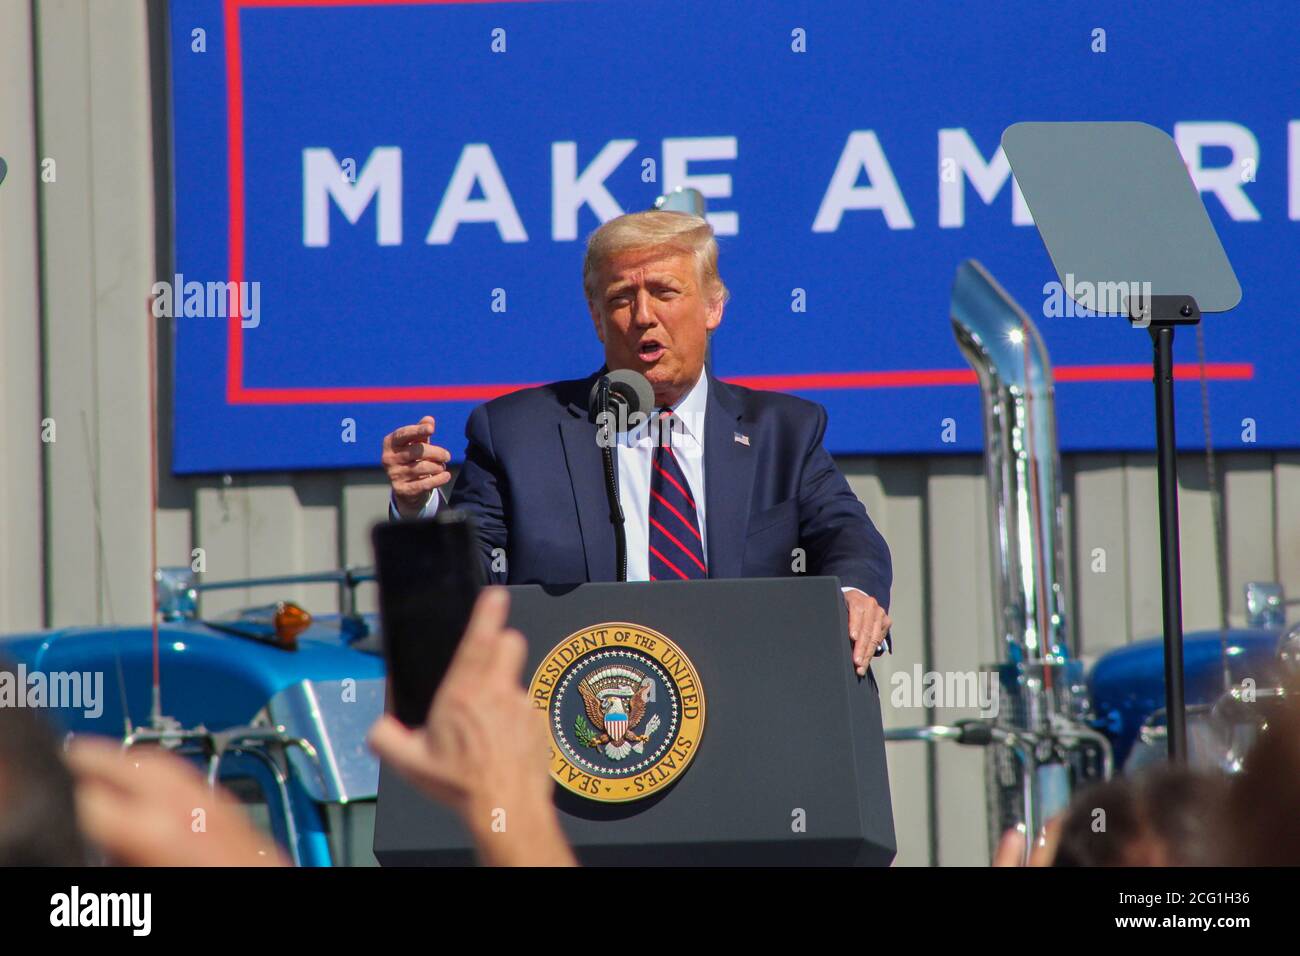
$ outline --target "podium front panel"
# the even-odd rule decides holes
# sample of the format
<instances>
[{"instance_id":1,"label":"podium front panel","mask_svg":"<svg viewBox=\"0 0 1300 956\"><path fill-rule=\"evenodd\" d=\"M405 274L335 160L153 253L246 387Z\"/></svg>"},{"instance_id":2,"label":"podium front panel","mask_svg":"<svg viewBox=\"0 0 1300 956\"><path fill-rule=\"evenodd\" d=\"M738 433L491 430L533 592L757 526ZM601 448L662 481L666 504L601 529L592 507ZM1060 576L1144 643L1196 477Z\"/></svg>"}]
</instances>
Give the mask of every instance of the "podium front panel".
<instances>
[{"instance_id":1,"label":"podium front panel","mask_svg":"<svg viewBox=\"0 0 1300 956\"><path fill-rule=\"evenodd\" d=\"M581 862L591 865L888 865L895 849L878 693L873 679L858 679L852 668L843 601L835 577L577 585L570 588L511 587L510 625L525 633L529 649L525 682L553 648L570 635L606 622L625 622L660 632L679 647L695 666L706 701L705 721L695 757L686 769L661 790L629 803L599 803L557 787L555 800L563 826ZM453 812L427 800L385 767L381 771L374 850L384 865L469 864L474 858L469 836Z\"/></svg>"}]
</instances>

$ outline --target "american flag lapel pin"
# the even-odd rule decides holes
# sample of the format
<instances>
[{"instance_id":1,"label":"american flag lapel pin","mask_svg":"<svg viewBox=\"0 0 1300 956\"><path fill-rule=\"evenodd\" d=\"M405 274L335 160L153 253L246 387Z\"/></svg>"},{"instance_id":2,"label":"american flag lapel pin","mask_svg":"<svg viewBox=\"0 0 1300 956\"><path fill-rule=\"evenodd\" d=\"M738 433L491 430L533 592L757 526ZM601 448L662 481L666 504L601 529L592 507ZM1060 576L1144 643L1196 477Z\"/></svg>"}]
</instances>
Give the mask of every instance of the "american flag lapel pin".
<instances>
[{"instance_id":1,"label":"american flag lapel pin","mask_svg":"<svg viewBox=\"0 0 1300 956\"><path fill-rule=\"evenodd\" d=\"M750 441L749 436L735 431L734 436L734 441L739 444L750 446Z\"/></svg>"}]
</instances>

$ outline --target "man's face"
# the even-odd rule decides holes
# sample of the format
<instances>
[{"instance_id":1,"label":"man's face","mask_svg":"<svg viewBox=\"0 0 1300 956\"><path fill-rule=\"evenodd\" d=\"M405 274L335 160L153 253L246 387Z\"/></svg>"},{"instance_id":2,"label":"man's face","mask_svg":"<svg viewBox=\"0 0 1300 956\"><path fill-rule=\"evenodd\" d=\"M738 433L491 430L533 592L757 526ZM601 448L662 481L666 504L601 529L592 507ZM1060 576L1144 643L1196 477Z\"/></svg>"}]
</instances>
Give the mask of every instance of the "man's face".
<instances>
[{"instance_id":1,"label":"man's face","mask_svg":"<svg viewBox=\"0 0 1300 956\"><path fill-rule=\"evenodd\" d=\"M694 385L702 372L709 333L720 325L724 303L703 286L695 255L659 248L631 251L612 257L599 274L590 308L597 335L604 345L608 369L632 369L646 376L653 388L657 405L672 405Z\"/></svg>"}]
</instances>

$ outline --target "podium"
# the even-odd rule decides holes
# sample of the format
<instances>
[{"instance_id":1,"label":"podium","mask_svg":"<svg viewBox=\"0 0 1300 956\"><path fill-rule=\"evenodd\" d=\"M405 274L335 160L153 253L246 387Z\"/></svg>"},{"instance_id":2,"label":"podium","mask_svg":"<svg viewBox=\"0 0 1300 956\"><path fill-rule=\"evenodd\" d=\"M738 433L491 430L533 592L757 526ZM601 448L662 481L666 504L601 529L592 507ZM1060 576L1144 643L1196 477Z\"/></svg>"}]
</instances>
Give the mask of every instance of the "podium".
<instances>
[{"instance_id":1,"label":"podium","mask_svg":"<svg viewBox=\"0 0 1300 956\"><path fill-rule=\"evenodd\" d=\"M668 637L693 663L706 704L705 719L692 760L672 781L646 798L624 803L598 803L556 785L555 802L566 834L584 865L889 865L896 852L878 692L874 678L858 678L852 667L845 611L837 577L814 577L638 583L594 583L561 588L511 586L510 624L525 634L529 649L525 681L565 638L607 622L628 622ZM381 768L373 851L382 865L469 865L475 860L469 836L454 813L422 796L386 767Z\"/></svg>"}]
</instances>

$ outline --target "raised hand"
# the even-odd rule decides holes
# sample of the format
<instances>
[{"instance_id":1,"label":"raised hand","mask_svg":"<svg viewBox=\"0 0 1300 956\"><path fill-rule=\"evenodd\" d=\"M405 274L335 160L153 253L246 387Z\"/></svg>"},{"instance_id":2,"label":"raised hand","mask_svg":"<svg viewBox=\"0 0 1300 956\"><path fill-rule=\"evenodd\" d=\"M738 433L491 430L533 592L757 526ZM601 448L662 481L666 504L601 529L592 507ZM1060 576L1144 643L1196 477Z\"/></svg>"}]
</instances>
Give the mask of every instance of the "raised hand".
<instances>
[{"instance_id":1,"label":"raised hand","mask_svg":"<svg viewBox=\"0 0 1300 956\"><path fill-rule=\"evenodd\" d=\"M447 467L451 457L448 449L428 443L435 431L435 418L426 415L416 424L401 427L385 436L381 460L390 483L398 513L403 517L418 516L436 489L450 481L451 475Z\"/></svg>"}]
</instances>

